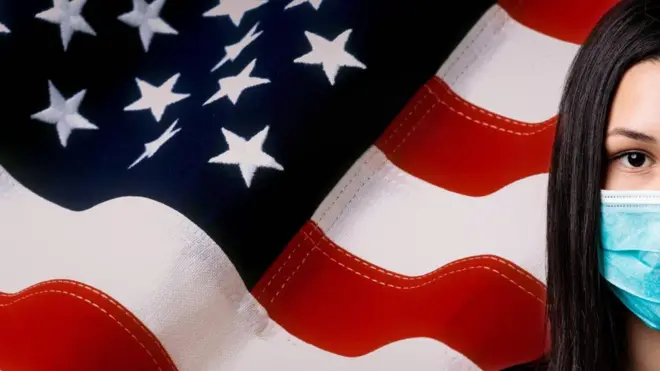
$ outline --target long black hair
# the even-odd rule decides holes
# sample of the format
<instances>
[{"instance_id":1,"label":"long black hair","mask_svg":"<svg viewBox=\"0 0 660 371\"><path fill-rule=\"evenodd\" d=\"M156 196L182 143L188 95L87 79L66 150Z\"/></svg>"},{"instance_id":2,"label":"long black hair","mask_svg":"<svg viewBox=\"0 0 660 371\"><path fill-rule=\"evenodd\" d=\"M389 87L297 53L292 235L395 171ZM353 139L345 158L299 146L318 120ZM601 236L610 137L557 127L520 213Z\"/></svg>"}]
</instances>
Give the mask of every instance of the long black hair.
<instances>
[{"instance_id":1,"label":"long black hair","mask_svg":"<svg viewBox=\"0 0 660 371\"><path fill-rule=\"evenodd\" d=\"M660 0L623 0L607 12L595 27L576 56L566 81L560 106L549 179L547 213L548 312L551 336L551 353L549 357L549 370L554 371L621 371L627 368L628 359L625 310L618 300L612 295L598 271L598 256L600 212L600 193L608 161L604 146L604 139L612 102L623 75L632 66L643 61L660 59Z\"/></svg>"}]
</instances>

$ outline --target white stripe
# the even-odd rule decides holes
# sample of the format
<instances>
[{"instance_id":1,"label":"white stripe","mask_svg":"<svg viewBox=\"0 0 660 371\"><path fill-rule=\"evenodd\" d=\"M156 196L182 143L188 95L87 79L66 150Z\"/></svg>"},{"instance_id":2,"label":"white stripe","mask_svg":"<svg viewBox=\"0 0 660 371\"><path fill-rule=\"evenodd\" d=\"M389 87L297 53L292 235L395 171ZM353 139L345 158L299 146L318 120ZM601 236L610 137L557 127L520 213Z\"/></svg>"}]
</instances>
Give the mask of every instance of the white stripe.
<instances>
[{"instance_id":1,"label":"white stripe","mask_svg":"<svg viewBox=\"0 0 660 371\"><path fill-rule=\"evenodd\" d=\"M484 197L470 197L447 191L409 174L392 164L378 148L372 146L340 181L312 217L329 238L346 250L378 266L401 274L413 276L427 273L458 259L481 254L493 254L512 261L545 282L545 210L547 174L532 176L509 185L495 193Z\"/></svg>"},{"instance_id":2,"label":"white stripe","mask_svg":"<svg viewBox=\"0 0 660 371\"><path fill-rule=\"evenodd\" d=\"M219 247L201 230L176 211L157 202L137 197L118 198L83 212L73 212L46 201L16 182L0 166L0 277L0 291L14 292L44 280L63 278L73 279L94 286L115 298L139 318L160 340L181 370L217 370L217 366L240 349L241 336L246 337L245 326L257 333L267 325L268 320L262 308L258 306L247 292L233 266Z\"/></svg>"},{"instance_id":3,"label":"white stripe","mask_svg":"<svg viewBox=\"0 0 660 371\"><path fill-rule=\"evenodd\" d=\"M450 348L434 340L426 338L407 339L390 344L362 357L352 358L338 356L318 349L293 337L273 322L272 336L265 340L252 340L231 365L231 371L261 371L265 370L290 371L395 371L407 370L424 371L448 370L455 371L471 371L480 370L477 366L464 356Z\"/></svg>"},{"instance_id":4,"label":"white stripe","mask_svg":"<svg viewBox=\"0 0 660 371\"><path fill-rule=\"evenodd\" d=\"M578 45L550 37L521 24L509 16L507 12L498 5L493 5L470 31L438 71L437 75L447 82L458 95L479 107L510 118L533 123L547 120L556 114L566 74L579 47Z\"/></svg>"},{"instance_id":5,"label":"white stripe","mask_svg":"<svg viewBox=\"0 0 660 371\"><path fill-rule=\"evenodd\" d=\"M463 370L477 370L472 362L443 344L431 339L412 339L396 342L360 358L347 358L323 351L292 336L266 316L265 311L247 290L235 269L223 252L206 234L180 214L168 207L148 199L133 197L114 199L83 212L68 211L39 197L15 181L0 166L0 291L14 292L40 281L58 278L70 278L96 287L118 300L150 328L164 345L181 371L216 370L243 371L281 370L360 371L367 370L398 371L406 367L421 371L442 369Z\"/></svg>"}]
</instances>

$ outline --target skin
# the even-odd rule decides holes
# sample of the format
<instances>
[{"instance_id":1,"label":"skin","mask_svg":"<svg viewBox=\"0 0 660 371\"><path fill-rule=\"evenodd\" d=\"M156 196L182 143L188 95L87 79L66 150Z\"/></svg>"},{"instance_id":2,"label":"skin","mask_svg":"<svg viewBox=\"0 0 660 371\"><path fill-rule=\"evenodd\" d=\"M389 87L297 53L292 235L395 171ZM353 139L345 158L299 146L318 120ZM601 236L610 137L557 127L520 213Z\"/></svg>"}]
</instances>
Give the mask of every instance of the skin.
<instances>
[{"instance_id":1,"label":"skin","mask_svg":"<svg viewBox=\"0 0 660 371\"><path fill-rule=\"evenodd\" d=\"M660 62L648 61L632 67L624 76L619 86L613 102L606 134L605 145L609 160L604 186L605 189L616 190L660 190ZM628 318L629 353L631 358L630 371L660 371L660 332L650 329L631 313Z\"/></svg>"}]
</instances>

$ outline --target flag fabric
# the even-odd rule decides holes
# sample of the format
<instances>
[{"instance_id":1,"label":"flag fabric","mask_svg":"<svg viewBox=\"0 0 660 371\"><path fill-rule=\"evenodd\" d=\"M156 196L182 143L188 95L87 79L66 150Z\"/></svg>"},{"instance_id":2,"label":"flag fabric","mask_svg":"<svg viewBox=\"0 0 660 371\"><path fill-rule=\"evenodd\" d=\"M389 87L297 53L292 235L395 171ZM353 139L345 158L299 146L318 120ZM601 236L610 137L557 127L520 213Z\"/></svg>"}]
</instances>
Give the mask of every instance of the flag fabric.
<instances>
[{"instance_id":1,"label":"flag fabric","mask_svg":"<svg viewBox=\"0 0 660 371\"><path fill-rule=\"evenodd\" d=\"M502 1L489 8L435 74L410 101L394 121L343 177L253 291L271 317L295 336L335 353L356 357L409 338L434 338L448 347L442 369L479 369L496 370L541 358L549 346L545 313L545 190L557 108L565 75L587 31L612 3L598 1L576 4L572 2L530 3ZM545 17L556 17L551 23Z\"/></svg>"},{"instance_id":2,"label":"flag fabric","mask_svg":"<svg viewBox=\"0 0 660 371\"><path fill-rule=\"evenodd\" d=\"M0 370L403 370L497 370L540 358L549 346L544 311L544 239L545 187L557 106L565 75L581 41L614 0L527 2L513 0L406 4L394 1L294 0L120 0L37 0L0 3L0 70L2 113L0 141L0 330Z\"/></svg>"}]
</instances>

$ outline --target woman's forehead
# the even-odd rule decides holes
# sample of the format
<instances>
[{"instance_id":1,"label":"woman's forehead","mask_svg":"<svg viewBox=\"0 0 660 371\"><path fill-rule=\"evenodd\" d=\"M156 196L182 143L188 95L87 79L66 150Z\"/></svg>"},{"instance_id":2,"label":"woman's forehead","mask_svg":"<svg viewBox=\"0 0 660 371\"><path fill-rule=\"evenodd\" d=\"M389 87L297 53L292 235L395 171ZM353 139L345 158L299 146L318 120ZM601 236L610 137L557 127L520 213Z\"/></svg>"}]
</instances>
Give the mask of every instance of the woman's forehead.
<instances>
[{"instance_id":1,"label":"woman's forehead","mask_svg":"<svg viewBox=\"0 0 660 371\"><path fill-rule=\"evenodd\" d=\"M660 138L660 62L647 61L638 64L629 69L622 79L617 91L612 105L608 130L623 128L648 133L653 133Z\"/></svg>"}]
</instances>

